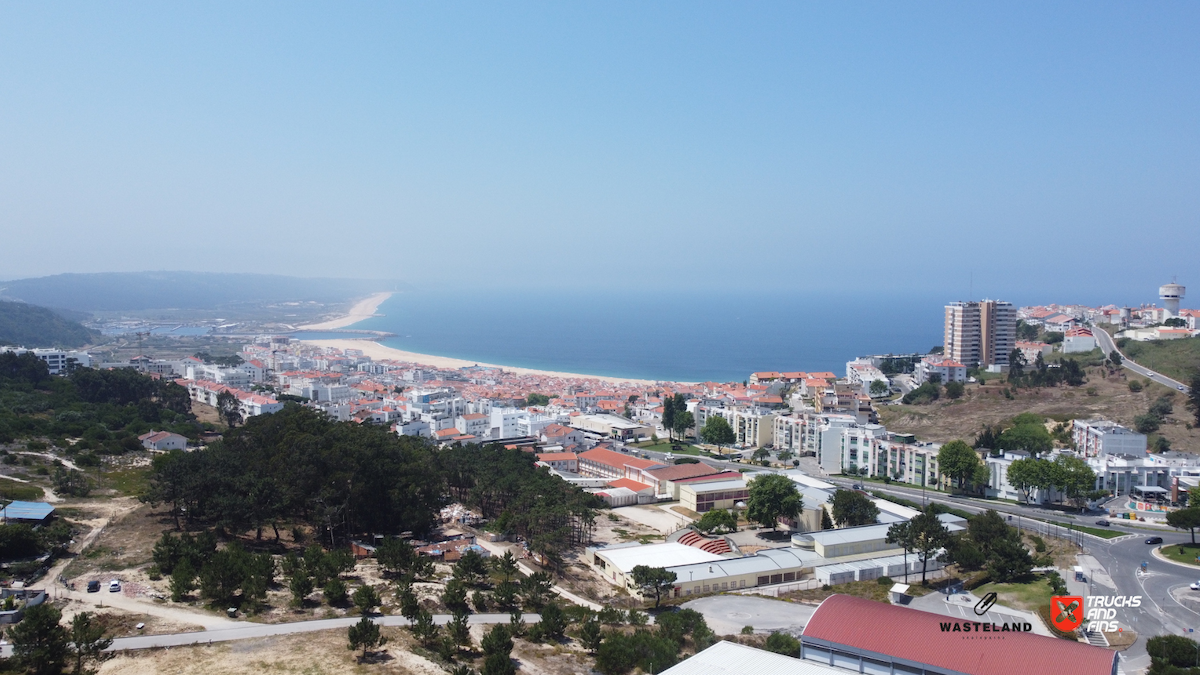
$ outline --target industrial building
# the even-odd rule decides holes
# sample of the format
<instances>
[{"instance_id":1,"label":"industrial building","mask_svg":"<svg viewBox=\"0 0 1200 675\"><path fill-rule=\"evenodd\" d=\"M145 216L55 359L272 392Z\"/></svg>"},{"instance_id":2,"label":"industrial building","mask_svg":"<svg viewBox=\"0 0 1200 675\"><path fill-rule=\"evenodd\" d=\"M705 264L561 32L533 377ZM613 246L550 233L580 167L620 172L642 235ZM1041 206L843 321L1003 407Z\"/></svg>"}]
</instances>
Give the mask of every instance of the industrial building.
<instances>
[{"instance_id":1,"label":"industrial building","mask_svg":"<svg viewBox=\"0 0 1200 675\"><path fill-rule=\"evenodd\" d=\"M747 483L743 478L729 480L694 483L685 483L679 486L679 497L682 507L702 514L715 508L732 509L739 503L747 499L749 494Z\"/></svg>"},{"instance_id":2,"label":"industrial building","mask_svg":"<svg viewBox=\"0 0 1200 675\"><path fill-rule=\"evenodd\" d=\"M662 671L661 675L743 675L747 673L755 673L775 675L848 675L846 670L826 666L727 641L721 641L666 670Z\"/></svg>"},{"instance_id":3,"label":"industrial building","mask_svg":"<svg viewBox=\"0 0 1200 675\"><path fill-rule=\"evenodd\" d=\"M900 548L885 541L890 523L793 535L790 547L764 549L750 555L744 555L734 547L721 556L704 549L712 541L696 537L689 546L683 536L676 542L646 545L632 544L587 549L588 562L607 580L636 594L637 590L627 576L636 564L665 568L677 575L672 597L677 597L787 583L812 577L825 585L876 579L883 576L899 577L921 573L921 562L916 555L904 555ZM949 513L938 516L951 532L964 530L964 520ZM930 559L926 572L935 572L943 566Z\"/></svg>"},{"instance_id":4,"label":"industrial building","mask_svg":"<svg viewBox=\"0 0 1200 675\"><path fill-rule=\"evenodd\" d=\"M1116 675L1120 658L1116 652L1082 643L1042 636L1020 630L1000 633L1002 639L963 640L967 633L942 628L971 622L972 616L961 621L947 620L946 616L844 595L833 595L822 602L805 627L801 639L801 656L803 660L856 672L884 675L998 675L1053 672L1057 675Z\"/></svg>"}]
</instances>

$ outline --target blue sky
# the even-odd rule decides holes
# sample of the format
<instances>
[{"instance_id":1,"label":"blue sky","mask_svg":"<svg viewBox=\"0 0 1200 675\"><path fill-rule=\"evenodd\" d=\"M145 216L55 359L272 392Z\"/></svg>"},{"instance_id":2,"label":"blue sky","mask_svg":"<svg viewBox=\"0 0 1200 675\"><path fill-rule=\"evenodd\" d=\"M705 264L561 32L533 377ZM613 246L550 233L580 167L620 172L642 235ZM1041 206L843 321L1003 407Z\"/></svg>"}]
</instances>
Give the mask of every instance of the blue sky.
<instances>
[{"instance_id":1,"label":"blue sky","mask_svg":"<svg viewBox=\"0 0 1200 675\"><path fill-rule=\"evenodd\" d=\"M676 286L830 291L850 286L964 296L971 278L977 297L1046 293L1047 301L1151 289L1174 275L1200 289L1200 4L1192 3L560 3L206 3L0 4L0 278L67 272L181 269L379 277L462 287L634 288Z\"/></svg>"}]
</instances>

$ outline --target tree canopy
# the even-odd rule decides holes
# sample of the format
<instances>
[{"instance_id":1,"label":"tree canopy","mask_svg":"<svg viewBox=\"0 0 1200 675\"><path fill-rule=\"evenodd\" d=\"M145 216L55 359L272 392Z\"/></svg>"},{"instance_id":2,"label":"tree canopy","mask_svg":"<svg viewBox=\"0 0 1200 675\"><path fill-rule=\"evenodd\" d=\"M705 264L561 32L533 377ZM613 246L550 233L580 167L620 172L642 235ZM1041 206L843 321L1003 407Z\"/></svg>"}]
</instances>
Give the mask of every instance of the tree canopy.
<instances>
[{"instance_id":1,"label":"tree canopy","mask_svg":"<svg viewBox=\"0 0 1200 675\"><path fill-rule=\"evenodd\" d=\"M957 487L961 490L964 484L972 480L977 469L982 463L977 453L962 440L954 440L943 445L939 450L937 459L940 472L945 476L955 481Z\"/></svg>"},{"instance_id":2,"label":"tree canopy","mask_svg":"<svg viewBox=\"0 0 1200 675\"><path fill-rule=\"evenodd\" d=\"M779 518L796 518L804 506L802 496L793 481L786 476L778 474L766 474L753 479L749 485L746 515L748 519L763 525L770 525L773 530L777 528Z\"/></svg>"},{"instance_id":3,"label":"tree canopy","mask_svg":"<svg viewBox=\"0 0 1200 675\"><path fill-rule=\"evenodd\" d=\"M719 453L725 446L732 444L736 438L734 431L725 418L719 415L710 415L706 420L700 432L701 440L706 443L718 446Z\"/></svg>"},{"instance_id":4,"label":"tree canopy","mask_svg":"<svg viewBox=\"0 0 1200 675\"><path fill-rule=\"evenodd\" d=\"M839 489L835 491L830 501L833 519L839 527L852 527L871 524L875 523L879 514L879 509L870 498L854 490Z\"/></svg>"}]
</instances>

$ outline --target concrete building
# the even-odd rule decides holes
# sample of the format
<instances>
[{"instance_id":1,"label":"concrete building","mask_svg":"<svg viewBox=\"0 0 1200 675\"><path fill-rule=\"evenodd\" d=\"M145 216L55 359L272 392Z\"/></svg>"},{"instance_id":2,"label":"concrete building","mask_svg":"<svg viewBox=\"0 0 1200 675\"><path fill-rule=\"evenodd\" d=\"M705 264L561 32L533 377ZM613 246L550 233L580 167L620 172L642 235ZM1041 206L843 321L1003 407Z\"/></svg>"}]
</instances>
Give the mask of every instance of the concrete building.
<instances>
[{"instance_id":1,"label":"concrete building","mask_svg":"<svg viewBox=\"0 0 1200 675\"><path fill-rule=\"evenodd\" d=\"M467 413L457 417L455 421L455 427L461 434L468 435L472 435L478 438L486 438L490 431L490 420L489 416L482 413Z\"/></svg>"},{"instance_id":2,"label":"concrete building","mask_svg":"<svg viewBox=\"0 0 1200 675\"><path fill-rule=\"evenodd\" d=\"M715 508L732 509L740 502L744 502L748 497L748 489L746 481L741 478L721 481L694 483L684 483L679 486L679 500L682 507L701 514Z\"/></svg>"},{"instance_id":3,"label":"concrete building","mask_svg":"<svg viewBox=\"0 0 1200 675\"><path fill-rule=\"evenodd\" d=\"M997 300L953 302L945 306L944 342L944 355L968 367L1008 366L1009 355L1016 343L1016 309L1011 303Z\"/></svg>"},{"instance_id":4,"label":"concrete building","mask_svg":"<svg viewBox=\"0 0 1200 675\"><path fill-rule=\"evenodd\" d=\"M940 383L957 382L967 382L967 367L953 359L940 356L928 356L919 361L914 371L914 379L919 384L931 381L935 375Z\"/></svg>"},{"instance_id":5,"label":"concrete building","mask_svg":"<svg viewBox=\"0 0 1200 675\"><path fill-rule=\"evenodd\" d=\"M642 459L629 455L612 451L606 448L595 448L578 455L579 473L586 477L600 477L612 479L627 478L634 480L641 480L643 470L666 467L661 463L656 461Z\"/></svg>"},{"instance_id":6,"label":"concrete building","mask_svg":"<svg viewBox=\"0 0 1200 675\"><path fill-rule=\"evenodd\" d=\"M589 415L577 415L570 418L569 426L580 430L616 440L632 440L642 437L648 437L654 432L647 426L638 422L614 415L606 414L593 414Z\"/></svg>"},{"instance_id":7,"label":"concrete building","mask_svg":"<svg viewBox=\"0 0 1200 675\"><path fill-rule=\"evenodd\" d=\"M615 585L626 588L637 594L637 589L632 580L631 575L633 568L639 565L668 568L695 563L707 563L722 560L721 556L704 551L698 548L676 543L667 543L647 545L631 543L586 549L587 556L592 565L606 580Z\"/></svg>"},{"instance_id":8,"label":"concrete building","mask_svg":"<svg viewBox=\"0 0 1200 675\"><path fill-rule=\"evenodd\" d=\"M1089 352L1096 349L1098 343L1091 330L1087 328L1073 328L1066 331L1063 342L1063 353L1080 353Z\"/></svg>"},{"instance_id":9,"label":"concrete building","mask_svg":"<svg viewBox=\"0 0 1200 675\"><path fill-rule=\"evenodd\" d=\"M1077 420L1072 423L1072 439L1078 452L1086 457L1094 457L1100 455L1125 455L1144 458L1147 454L1147 436L1124 427L1114 422L1103 420Z\"/></svg>"},{"instance_id":10,"label":"concrete building","mask_svg":"<svg viewBox=\"0 0 1200 675\"><path fill-rule=\"evenodd\" d=\"M92 363L91 356L87 352L37 348L33 349L27 349L20 347L5 347L4 350L13 352L17 354L32 353L46 363L50 373L54 375L60 375L68 373L73 367L91 367Z\"/></svg>"},{"instance_id":11,"label":"concrete building","mask_svg":"<svg viewBox=\"0 0 1200 675\"><path fill-rule=\"evenodd\" d=\"M578 473L578 456L572 452L548 452L537 454L538 461L545 464L554 470L572 473Z\"/></svg>"},{"instance_id":12,"label":"concrete building","mask_svg":"<svg viewBox=\"0 0 1200 675\"><path fill-rule=\"evenodd\" d=\"M1173 282L1172 283L1161 286L1159 290L1159 294L1167 314L1167 318L1175 318L1179 316L1179 306L1180 302L1185 296L1185 287Z\"/></svg>"}]
</instances>

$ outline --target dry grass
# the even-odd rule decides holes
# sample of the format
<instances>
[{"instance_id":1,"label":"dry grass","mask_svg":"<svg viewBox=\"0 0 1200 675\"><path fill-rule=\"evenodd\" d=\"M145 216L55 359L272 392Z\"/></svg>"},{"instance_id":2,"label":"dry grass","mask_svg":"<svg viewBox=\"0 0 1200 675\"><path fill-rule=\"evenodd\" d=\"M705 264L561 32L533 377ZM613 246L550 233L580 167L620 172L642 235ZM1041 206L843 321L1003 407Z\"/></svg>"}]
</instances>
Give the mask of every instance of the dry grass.
<instances>
[{"instance_id":1,"label":"dry grass","mask_svg":"<svg viewBox=\"0 0 1200 675\"><path fill-rule=\"evenodd\" d=\"M1131 631L1122 631L1118 632L1104 632L1104 635L1108 642L1111 650L1119 651L1123 651L1133 645L1136 641L1138 637L1138 633Z\"/></svg>"},{"instance_id":2,"label":"dry grass","mask_svg":"<svg viewBox=\"0 0 1200 675\"><path fill-rule=\"evenodd\" d=\"M1102 368L1090 368L1085 386L1017 390L1012 401L1004 396L1005 382L994 380L984 385L969 384L963 398L956 401L941 400L929 405L881 406L880 420L889 430L914 434L923 440L946 441L957 439L973 439L983 426L999 424L1021 413L1030 412L1058 420L1104 418L1132 427L1135 417L1146 412L1152 402L1160 396L1174 391L1156 383L1135 394L1128 389L1128 371L1109 376ZM1170 441L1173 449L1200 453L1200 429L1187 429L1188 416L1182 396L1175 396L1175 412L1159 432ZM1095 396L1088 395L1088 389L1094 389Z\"/></svg>"},{"instance_id":3,"label":"dry grass","mask_svg":"<svg viewBox=\"0 0 1200 675\"><path fill-rule=\"evenodd\" d=\"M415 654L408 647L408 638L398 629L384 627L383 631L390 642L366 663L358 664L357 653L347 650L347 631L343 629L214 644L210 646L182 647L125 653L102 665L100 674L148 675L161 673L183 675L229 675L254 672L303 675L333 675L367 673L443 675L445 671L434 663Z\"/></svg>"},{"instance_id":4,"label":"dry grass","mask_svg":"<svg viewBox=\"0 0 1200 675\"><path fill-rule=\"evenodd\" d=\"M428 652L417 646L407 630L391 627L382 627L388 643L365 662L357 663L358 653L347 650L347 630L341 629L197 646L124 653L103 664L100 675L148 675L161 673L175 675L218 675L267 672L285 675L356 675L362 673L429 675L445 675L444 666L427 657ZM539 675L570 675L591 671L592 661L574 641L559 645L541 645L516 639L512 656L519 662L519 672ZM477 670L482 667L482 654L476 649L476 658L462 661ZM473 627L472 635L477 643L484 632L478 627Z\"/></svg>"},{"instance_id":5,"label":"dry grass","mask_svg":"<svg viewBox=\"0 0 1200 675\"><path fill-rule=\"evenodd\" d=\"M107 525L91 546L67 566L65 576L71 578L103 572L124 570L149 564L152 560L153 546L163 532L173 529L173 521L163 512L154 510L148 505L141 505L132 511L117 517Z\"/></svg>"}]
</instances>

